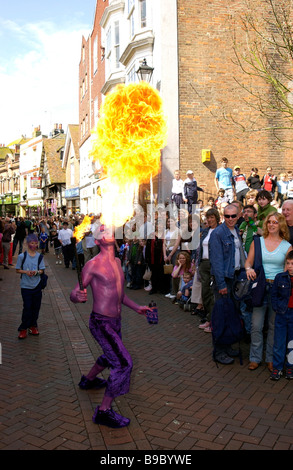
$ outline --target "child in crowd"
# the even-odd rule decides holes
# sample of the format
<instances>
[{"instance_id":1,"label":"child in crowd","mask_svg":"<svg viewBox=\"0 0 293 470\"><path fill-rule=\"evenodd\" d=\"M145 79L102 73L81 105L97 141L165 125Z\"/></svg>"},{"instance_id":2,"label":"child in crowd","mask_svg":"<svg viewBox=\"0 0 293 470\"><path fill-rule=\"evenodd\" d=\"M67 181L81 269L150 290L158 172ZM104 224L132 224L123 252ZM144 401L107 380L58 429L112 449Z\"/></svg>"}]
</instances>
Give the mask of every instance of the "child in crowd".
<instances>
[{"instance_id":1,"label":"child in crowd","mask_svg":"<svg viewBox=\"0 0 293 470\"><path fill-rule=\"evenodd\" d=\"M253 190L248 191L246 195L246 205L250 205L254 206L258 211L258 205L256 199L257 196L259 191L255 189L251 189Z\"/></svg>"},{"instance_id":2,"label":"child in crowd","mask_svg":"<svg viewBox=\"0 0 293 470\"><path fill-rule=\"evenodd\" d=\"M139 234L135 234L133 240L130 244L128 254L128 262L131 268L131 284L130 288L136 290L141 288L143 283L143 269L144 265L143 254L143 248L137 236Z\"/></svg>"},{"instance_id":3,"label":"child in crowd","mask_svg":"<svg viewBox=\"0 0 293 470\"><path fill-rule=\"evenodd\" d=\"M184 304L190 299L191 295L192 286L193 282L193 278L192 273L187 271L186 273L185 271L182 277L183 279L183 284L177 293L176 297L179 304L183 305Z\"/></svg>"},{"instance_id":4,"label":"child in crowd","mask_svg":"<svg viewBox=\"0 0 293 470\"><path fill-rule=\"evenodd\" d=\"M217 207L219 209L222 203L228 203L229 201L229 200L228 196L225 196L225 190L222 188L221 187L218 191L218 195L216 200L215 203L215 204Z\"/></svg>"},{"instance_id":5,"label":"child in crowd","mask_svg":"<svg viewBox=\"0 0 293 470\"><path fill-rule=\"evenodd\" d=\"M293 199L293 173L292 171L288 171L287 174L288 183L287 194L287 199Z\"/></svg>"},{"instance_id":6,"label":"child in crowd","mask_svg":"<svg viewBox=\"0 0 293 470\"><path fill-rule=\"evenodd\" d=\"M252 189L250 190L257 190L257 191L261 190L261 184L260 179L258 173L258 168L255 167L251 169L251 173L249 177L247 179L248 186Z\"/></svg>"},{"instance_id":7,"label":"child in crowd","mask_svg":"<svg viewBox=\"0 0 293 470\"><path fill-rule=\"evenodd\" d=\"M183 201L184 181L181 179L179 170L174 171L174 179L172 180L171 199L172 202L177 206L178 210L183 203Z\"/></svg>"},{"instance_id":8,"label":"child in crowd","mask_svg":"<svg viewBox=\"0 0 293 470\"><path fill-rule=\"evenodd\" d=\"M191 258L189 254L185 251L180 251L177 256L176 259L175 265L173 269L173 271L171 275L172 279L172 292L177 292L181 289L180 288L182 285L183 273L188 272L192 273L192 267ZM177 296L173 295L169 297L174 300L175 303L176 297Z\"/></svg>"},{"instance_id":9,"label":"child in crowd","mask_svg":"<svg viewBox=\"0 0 293 470\"><path fill-rule=\"evenodd\" d=\"M281 376L286 358L286 349L288 348L287 360L285 365L286 369L286 379L293 379L293 251L290 251L286 257L285 272L282 272L276 275L271 291L271 295L272 307L276 313L274 331L273 362L273 369L270 378L272 380L279 380Z\"/></svg>"},{"instance_id":10,"label":"child in crowd","mask_svg":"<svg viewBox=\"0 0 293 470\"><path fill-rule=\"evenodd\" d=\"M76 245L76 250L80 267L82 269L84 267L85 261L83 249L82 240L80 240ZM61 260L60 265L62 262ZM57 262L56 263L57 265Z\"/></svg>"},{"instance_id":11,"label":"child in crowd","mask_svg":"<svg viewBox=\"0 0 293 470\"><path fill-rule=\"evenodd\" d=\"M21 283L20 281L22 300L23 298L23 307L21 324L18 329L19 333L18 339L25 339L27 336L27 332L32 335L37 335L39 334L37 322L41 305L42 297L42 289L40 285L41 280L40 275L45 269L44 259L42 259L38 267L38 259L40 255L37 251L38 245L38 238L36 234L29 234L26 239L27 245L26 257L24 261L24 253L18 255L16 266L16 273L21 274Z\"/></svg>"},{"instance_id":12,"label":"child in crowd","mask_svg":"<svg viewBox=\"0 0 293 470\"><path fill-rule=\"evenodd\" d=\"M43 255L45 254L47 241L48 241L48 235L45 231L45 227L43 226L42 225L41 230L39 237L39 247L41 250Z\"/></svg>"},{"instance_id":13,"label":"child in crowd","mask_svg":"<svg viewBox=\"0 0 293 470\"><path fill-rule=\"evenodd\" d=\"M261 190L257 195L256 200L259 207L258 206L257 219L257 227L262 228L264 220L265 220L268 215L272 212L277 212L277 209L271 205L272 200L272 196L270 191L265 190Z\"/></svg>"},{"instance_id":14,"label":"child in crowd","mask_svg":"<svg viewBox=\"0 0 293 470\"><path fill-rule=\"evenodd\" d=\"M287 197L288 186L287 175L286 173L280 173L279 178L277 181L278 203L279 202L281 206L282 204Z\"/></svg>"},{"instance_id":15,"label":"child in crowd","mask_svg":"<svg viewBox=\"0 0 293 470\"><path fill-rule=\"evenodd\" d=\"M60 242L58 238L58 232L57 225L55 224L53 224L52 229L50 232L51 245L55 248L54 249L56 260L56 264L62 264L62 247Z\"/></svg>"}]
</instances>

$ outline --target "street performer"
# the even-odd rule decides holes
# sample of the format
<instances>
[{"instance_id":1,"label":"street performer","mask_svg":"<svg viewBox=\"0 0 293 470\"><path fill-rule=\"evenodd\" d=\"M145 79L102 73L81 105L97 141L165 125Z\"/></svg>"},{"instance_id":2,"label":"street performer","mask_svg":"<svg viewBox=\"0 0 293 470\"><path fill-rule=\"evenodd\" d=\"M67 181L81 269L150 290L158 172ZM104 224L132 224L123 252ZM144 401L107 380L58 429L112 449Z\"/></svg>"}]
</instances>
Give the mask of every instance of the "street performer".
<instances>
[{"instance_id":1,"label":"street performer","mask_svg":"<svg viewBox=\"0 0 293 470\"><path fill-rule=\"evenodd\" d=\"M90 285L93 297L93 310L90 316L89 325L90 331L101 347L103 352L87 375L82 377L79 386L83 389L106 387L102 402L96 409L93 416L94 423L116 428L127 426L131 422L128 418L121 416L112 409L112 403L115 397L128 393L130 384L130 378L133 365L132 360L122 341L121 332L121 314L122 304L145 316L149 308L145 306L139 306L124 294L124 275L119 258L115 258L115 239L111 229L101 226L94 232L95 242L100 248L100 253L87 262L82 270L83 291L78 282L70 296L71 301L75 303L88 301L86 287ZM110 373L107 381L96 376L106 368L110 368Z\"/></svg>"}]
</instances>

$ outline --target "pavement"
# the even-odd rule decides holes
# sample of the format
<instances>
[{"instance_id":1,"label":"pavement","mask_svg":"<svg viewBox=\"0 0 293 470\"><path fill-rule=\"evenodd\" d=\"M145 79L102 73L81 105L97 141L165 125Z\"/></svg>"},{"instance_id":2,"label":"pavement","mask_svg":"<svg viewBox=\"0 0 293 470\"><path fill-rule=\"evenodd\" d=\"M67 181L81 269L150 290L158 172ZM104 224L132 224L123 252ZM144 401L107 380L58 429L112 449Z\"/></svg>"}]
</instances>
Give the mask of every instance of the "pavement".
<instances>
[{"instance_id":1,"label":"pavement","mask_svg":"<svg viewBox=\"0 0 293 470\"><path fill-rule=\"evenodd\" d=\"M112 429L92 423L93 410L101 402L103 390L81 391L78 386L81 375L87 373L101 352L87 327L91 306L91 292L87 304L72 304L68 296L78 280L76 271L55 264L53 252L45 255L46 271L49 277L48 286L44 291L39 321L40 336L19 340L17 329L20 323L22 307L19 276L12 265L8 271L0 267L0 338L2 354L0 369L0 450L72 450L170 452L174 453L201 450L293 450L293 383L283 378L277 382L271 382L265 363L254 372L247 369L249 346L243 342L243 366L237 358L233 365L217 367L212 358L211 335L199 329L200 318L184 311L160 294L150 295L143 290L126 290L130 298L143 305L153 300L158 304L159 324L149 325L146 319L123 306L123 340L133 359L134 365L129 393L114 400L114 409L132 420L128 428ZM15 266L16 256L12 260Z\"/></svg>"}]
</instances>

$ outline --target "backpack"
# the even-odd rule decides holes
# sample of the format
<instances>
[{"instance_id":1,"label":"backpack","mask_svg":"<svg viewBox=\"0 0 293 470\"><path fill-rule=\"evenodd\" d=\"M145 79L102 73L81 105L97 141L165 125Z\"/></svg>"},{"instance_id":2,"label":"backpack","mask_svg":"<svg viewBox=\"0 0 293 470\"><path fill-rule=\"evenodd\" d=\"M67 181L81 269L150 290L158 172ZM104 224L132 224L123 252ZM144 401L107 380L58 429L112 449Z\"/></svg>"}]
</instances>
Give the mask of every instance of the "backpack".
<instances>
[{"instance_id":1,"label":"backpack","mask_svg":"<svg viewBox=\"0 0 293 470\"><path fill-rule=\"evenodd\" d=\"M216 348L218 345L225 346L229 346L237 342L240 343L240 342L244 335L243 323L240 314L236 310L232 299L226 296L222 296L215 301L211 316L211 323L213 344L214 348L213 353L213 357L216 363L217 363L215 356ZM242 364L241 352L239 347L240 364Z\"/></svg>"},{"instance_id":2,"label":"backpack","mask_svg":"<svg viewBox=\"0 0 293 470\"><path fill-rule=\"evenodd\" d=\"M44 289L47 285L48 276L43 272L44 273L40 275L40 285L41 289ZM21 269L23 269L24 264L27 254L26 250L24 253L23 261L22 259ZM41 254L39 254L38 263L38 268L37 268L39 271L39 267L41 262L43 258L43 255Z\"/></svg>"}]
</instances>

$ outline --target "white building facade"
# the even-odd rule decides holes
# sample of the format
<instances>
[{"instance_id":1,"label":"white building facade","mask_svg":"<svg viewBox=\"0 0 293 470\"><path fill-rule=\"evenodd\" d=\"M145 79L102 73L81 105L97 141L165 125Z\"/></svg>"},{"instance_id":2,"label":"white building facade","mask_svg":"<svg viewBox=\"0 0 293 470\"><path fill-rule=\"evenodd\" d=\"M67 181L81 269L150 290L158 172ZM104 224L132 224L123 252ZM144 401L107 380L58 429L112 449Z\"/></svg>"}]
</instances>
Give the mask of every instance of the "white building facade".
<instances>
[{"instance_id":1,"label":"white building facade","mask_svg":"<svg viewBox=\"0 0 293 470\"><path fill-rule=\"evenodd\" d=\"M162 97L164 108L168 123L168 139L166 147L162 150L162 171L159 176L158 201L163 202L167 201L170 194L174 169L179 168L179 140L178 81L177 0L109 0L109 4L105 9L100 21L101 33L101 43L100 48L104 50L105 72L105 82L100 91L104 97L118 84L123 83L127 84L139 81L137 71L145 58L147 65L154 69L150 84L159 91ZM89 158L92 144L90 136L80 147L80 212L86 214L99 212L100 203L98 195L106 181L97 181L96 169Z\"/></svg>"},{"instance_id":2,"label":"white building facade","mask_svg":"<svg viewBox=\"0 0 293 470\"><path fill-rule=\"evenodd\" d=\"M21 215L26 216L26 207L30 207L36 215L43 206L43 193L41 186L40 168L43 146L43 138L41 134L20 146L19 172L20 174L20 199Z\"/></svg>"}]
</instances>

